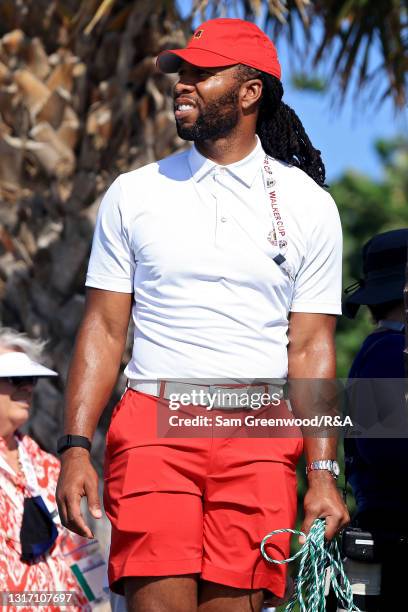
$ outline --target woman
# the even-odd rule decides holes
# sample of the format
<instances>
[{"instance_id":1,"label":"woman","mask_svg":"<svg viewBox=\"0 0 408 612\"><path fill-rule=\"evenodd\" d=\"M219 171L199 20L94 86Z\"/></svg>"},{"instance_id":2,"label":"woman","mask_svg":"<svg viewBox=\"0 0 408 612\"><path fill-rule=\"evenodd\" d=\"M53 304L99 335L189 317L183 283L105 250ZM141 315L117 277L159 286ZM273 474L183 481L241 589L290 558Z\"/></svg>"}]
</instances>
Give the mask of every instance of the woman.
<instances>
[{"instance_id":1,"label":"woman","mask_svg":"<svg viewBox=\"0 0 408 612\"><path fill-rule=\"evenodd\" d=\"M44 367L37 362L41 354L42 344L10 329L0 329L0 591L9 593L2 609L39 610L51 611L73 603L75 598L75 606L68 609L85 611L91 608L71 569L69 562L72 557L68 551L78 547L77 536L72 535L59 524L56 512L55 492L59 469L59 462L54 456L45 452L27 435L23 435L18 431L29 419L34 387L39 377L57 376L56 372ZM48 600L48 592L60 592L57 597L64 597L61 592L70 592L65 602L60 599Z\"/></svg>"}]
</instances>

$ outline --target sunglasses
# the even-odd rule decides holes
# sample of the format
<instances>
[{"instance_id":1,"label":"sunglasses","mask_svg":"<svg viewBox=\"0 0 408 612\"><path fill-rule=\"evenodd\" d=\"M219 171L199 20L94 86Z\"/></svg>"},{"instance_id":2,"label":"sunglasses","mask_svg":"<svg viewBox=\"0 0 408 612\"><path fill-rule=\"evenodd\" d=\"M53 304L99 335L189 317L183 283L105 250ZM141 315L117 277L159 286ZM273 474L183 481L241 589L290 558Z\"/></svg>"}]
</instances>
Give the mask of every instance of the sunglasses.
<instances>
[{"instance_id":1,"label":"sunglasses","mask_svg":"<svg viewBox=\"0 0 408 612\"><path fill-rule=\"evenodd\" d=\"M21 387L29 385L34 386L38 381L38 377L36 376L10 376L12 377L7 377L3 378L8 381L7 382L15 387Z\"/></svg>"}]
</instances>

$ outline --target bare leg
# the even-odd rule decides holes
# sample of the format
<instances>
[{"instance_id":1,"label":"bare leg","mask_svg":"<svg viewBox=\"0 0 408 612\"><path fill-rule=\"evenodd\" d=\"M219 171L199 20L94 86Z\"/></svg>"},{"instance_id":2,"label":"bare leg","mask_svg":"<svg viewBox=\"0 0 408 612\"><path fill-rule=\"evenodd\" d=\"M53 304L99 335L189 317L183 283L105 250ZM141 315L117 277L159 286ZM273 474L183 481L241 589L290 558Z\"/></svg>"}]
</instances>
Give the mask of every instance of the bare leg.
<instances>
[{"instance_id":1,"label":"bare leg","mask_svg":"<svg viewBox=\"0 0 408 612\"><path fill-rule=\"evenodd\" d=\"M200 582L198 612L260 612L262 608L264 600L264 593L262 589L258 590L240 589L227 586L207 581Z\"/></svg>"},{"instance_id":2,"label":"bare leg","mask_svg":"<svg viewBox=\"0 0 408 612\"><path fill-rule=\"evenodd\" d=\"M197 583L198 577L195 573L191 575L157 577L138 577L126 578L124 581L124 588L128 612L197 612Z\"/></svg>"}]
</instances>

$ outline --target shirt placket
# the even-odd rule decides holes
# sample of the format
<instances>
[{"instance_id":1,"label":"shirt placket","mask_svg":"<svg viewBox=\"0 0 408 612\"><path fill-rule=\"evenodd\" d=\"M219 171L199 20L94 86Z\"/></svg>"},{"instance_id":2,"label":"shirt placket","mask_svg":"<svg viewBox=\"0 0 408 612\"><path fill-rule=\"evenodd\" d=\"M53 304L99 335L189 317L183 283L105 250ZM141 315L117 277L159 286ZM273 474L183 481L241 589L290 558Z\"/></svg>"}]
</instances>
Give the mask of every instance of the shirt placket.
<instances>
[{"instance_id":1,"label":"shirt placket","mask_svg":"<svg viewBox=\"0 0 408 612\"><path fill-rule=\"evenodd\" d=\"M225 187L226 173L227 171L221 167L215 167L212 178L213 182L213 193L216 203L216 214L215 225L216 229L215 234L215 242L216 246L221 246L225 243L230 232L231 218L229 208L229 190Z\"/></svg>"}]
</instances>

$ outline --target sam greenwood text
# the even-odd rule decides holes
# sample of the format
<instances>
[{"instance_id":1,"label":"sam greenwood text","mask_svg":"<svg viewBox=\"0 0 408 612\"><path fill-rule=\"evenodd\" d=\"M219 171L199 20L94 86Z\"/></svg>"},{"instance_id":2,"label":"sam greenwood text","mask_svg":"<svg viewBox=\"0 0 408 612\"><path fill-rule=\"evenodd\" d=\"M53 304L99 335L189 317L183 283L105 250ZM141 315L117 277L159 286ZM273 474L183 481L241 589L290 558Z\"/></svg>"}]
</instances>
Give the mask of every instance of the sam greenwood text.
<instances>
[{"instance_id":1,"label":"sam greenwood text","mask_svg":"<svg viewBox=\"0 0 408 612\"><path fill-rule=\"evenodd\" d=\"M244 417L228 417L221 415L217 415L213 418L208 416L198 415L194 417L182 417L178 415L171 415L169 418L169 425L173 427L240 427L244 426L253 427L341 427L353 425L351 418L347 416L343 418L339 416L323 415L300 419L291 417L263 418L256 417L253 415L247 415Z\"/></svg>"}]
</instances>

